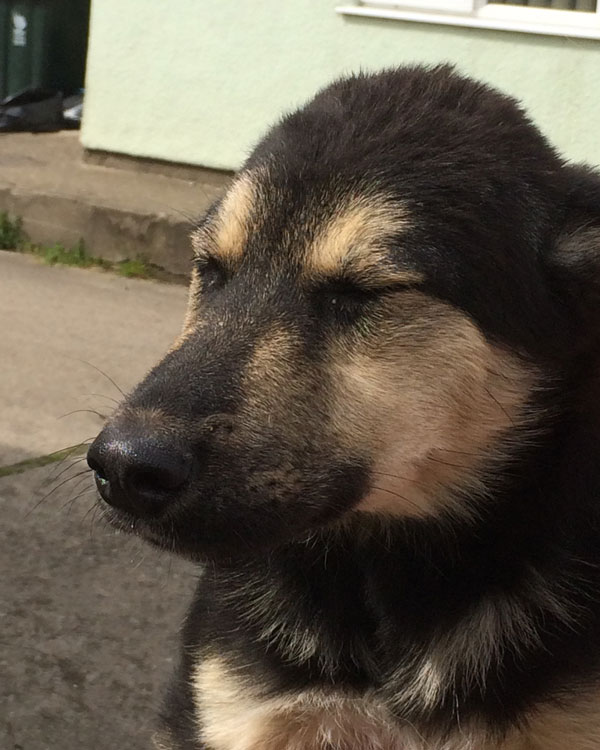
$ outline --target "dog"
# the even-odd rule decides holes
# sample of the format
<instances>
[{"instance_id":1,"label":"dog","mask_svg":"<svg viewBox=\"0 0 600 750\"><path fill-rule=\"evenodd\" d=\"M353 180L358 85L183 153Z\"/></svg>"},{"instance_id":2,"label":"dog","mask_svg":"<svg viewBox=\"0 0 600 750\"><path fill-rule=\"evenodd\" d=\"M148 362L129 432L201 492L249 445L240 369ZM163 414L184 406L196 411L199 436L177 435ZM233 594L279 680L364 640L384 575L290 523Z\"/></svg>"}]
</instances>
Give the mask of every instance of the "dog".
<instances>
[{"instance_id":1,"label":"dog","mask_svg":"<svg viewBox=\"0 0 600 750\"><path fill-rule=\"evenodd\" d=\"M165 701L155 747L171 750L597 750L600 746L600 367L600 174L563 161L514 100L447 67L416 67L343 77L273 127L193 233L194 258L188 309L182 332L170 350L112 416L88 451L104 514L111 524L198 562L203 572L183 630L180 662Z\"/></svg>"}]
</instances>

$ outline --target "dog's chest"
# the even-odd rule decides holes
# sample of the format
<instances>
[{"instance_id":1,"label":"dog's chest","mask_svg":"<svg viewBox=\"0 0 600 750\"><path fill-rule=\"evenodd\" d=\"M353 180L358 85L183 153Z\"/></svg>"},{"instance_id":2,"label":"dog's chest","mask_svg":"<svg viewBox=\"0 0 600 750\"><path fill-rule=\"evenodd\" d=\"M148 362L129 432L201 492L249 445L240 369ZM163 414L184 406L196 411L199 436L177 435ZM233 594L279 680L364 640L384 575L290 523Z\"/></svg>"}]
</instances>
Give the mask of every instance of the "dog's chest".
<instances>
[{"instance_id":1,"label":"dog's chest","mask_svg":"<svg viewBox=\"0 0 600 750\"><path fill-rule=\"evenodd\" d=\"M356 697L310 690L292 695L261 698L255 686L240 678L221 659L213 658L198 666L193 681L200 741L214 750L524 750L519 744L490 744L480 736L462 734L452 739L424 738L414 727L398 725L380 702L368 697Z\"/></svg>"}]
</instances>

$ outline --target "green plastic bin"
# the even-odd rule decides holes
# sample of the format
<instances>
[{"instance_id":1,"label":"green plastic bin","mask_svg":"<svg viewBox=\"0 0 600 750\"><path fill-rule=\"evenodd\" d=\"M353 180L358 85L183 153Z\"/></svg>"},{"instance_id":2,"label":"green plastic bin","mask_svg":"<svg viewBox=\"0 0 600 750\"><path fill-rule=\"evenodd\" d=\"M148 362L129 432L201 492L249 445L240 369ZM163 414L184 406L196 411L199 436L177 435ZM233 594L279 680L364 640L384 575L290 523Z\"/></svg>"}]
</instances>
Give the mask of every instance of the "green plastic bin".
<instances>
[{"instance_id":1,"label":"green plastic bin","mask_svg":"<svg viewBox=\"0 0 600 750\"><path fill-rule=\"evenodd\" d=\"M42 87L56 89L68 95L83 87L89 22L90 0L0 0L0 99L29 87Z\"/></svg>"},{"instance_id":2,"label":"green plastic bin","mask_svg":"<svg viewBox=\"0 0 600 750\"><path fill-rule=\"evenodd\" d=\"M50 33L48 11L48 5L30 0L14 0L2 3L2 19L0 23L0 36L2 48L2 97L13 94L29 86L44 86L49 63L49 51Z\"/></svg>"}]
</instances>

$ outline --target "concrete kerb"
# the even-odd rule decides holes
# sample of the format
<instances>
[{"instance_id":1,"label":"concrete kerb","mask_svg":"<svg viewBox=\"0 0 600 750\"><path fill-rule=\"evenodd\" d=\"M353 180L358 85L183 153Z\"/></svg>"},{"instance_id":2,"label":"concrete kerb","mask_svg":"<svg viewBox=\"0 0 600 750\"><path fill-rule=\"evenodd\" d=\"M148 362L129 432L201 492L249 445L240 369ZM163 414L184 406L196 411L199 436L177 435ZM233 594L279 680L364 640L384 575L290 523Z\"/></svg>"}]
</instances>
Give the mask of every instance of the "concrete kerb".
<instances>
[{"instance_id":1,"label":"concrete kerb","mask_svg":"<svg viewBox=\"0 0 600 750\"><path fill-rule=\"evenodd\" d=\"M229 173L218 173L182 167L182 178L176 176L176 167L172 165L168 175L157 173L153 164L144 172L144 160L134 160L135 168L97 166L84 161L82 148L73 134L58 133L34 136L27 134L4 134L0 140L0 162L3 166L0 182L0 210L22 218L24 230L32 242L44 245L59 244L73 248L82 238L89 254L112 261L141 258L174 274L188 274L191 251L189 236L196 217L200 217L224 190L231 177ZM125 160L126 167L133 160Z\"/></svg>"}]
</instances>

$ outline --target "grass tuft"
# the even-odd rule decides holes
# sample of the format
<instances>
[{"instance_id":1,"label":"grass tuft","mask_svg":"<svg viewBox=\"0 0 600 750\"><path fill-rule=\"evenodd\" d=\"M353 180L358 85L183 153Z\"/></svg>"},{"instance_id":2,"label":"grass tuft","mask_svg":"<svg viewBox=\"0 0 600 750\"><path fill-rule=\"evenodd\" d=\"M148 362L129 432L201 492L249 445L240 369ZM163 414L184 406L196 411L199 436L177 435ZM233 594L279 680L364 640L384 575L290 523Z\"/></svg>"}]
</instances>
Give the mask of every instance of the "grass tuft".
<instances>
[{"instance_id":1,"label":"grass tuft","mask_svg":"<svg viewBox=\"0 0 600 750\"><path fill-rule=\"evenodd\" d=\"M153 267L141 258L131 260L125 260L118 263L116 269L119 274L128 278L149 278L153 276Z\"/></svg>"},{"instance_id":2,"label":"grass tuft","mask_svg":"<svg viewBox=\"0 0 600 750\"><path fill-rule=\"evenodd\" d=\"M9 250L16 250L21 249L27 239L23 229L21 216L13 219L5 212L0 212L0 249Z\"/></svg>"},{"instance_id":3,"label":"grass tuft","mask_svg":"<svg viewBox=\"0 0 600 750\"><path fill-rule=\"evenodd\" d=\"M169 273L140 257L113 262L88 254L83 238L74 247L68 248L59 243L48 246L30 242L24 230L21 217L11 218L7 212L0 212L0 249L26 253L34 255L49 265L64 265L83 268L97 268L113 272L127 278L152 279L181 283L184 279Z\"/></svg>"},{"instance_id":4,"label":"grass tuft","mask_svg":"<svg viewBox=\"0 0 600 750\"><path fill-rule=\"evenodd\" d=\"M96 257L87 254L84 242L81 238L78 243L72 248L65 248L62 244L58 243L48 247L40 246L33 246L31 252L37 255L50 265L54 265L59 264L83 268L98 267L107 269L111 269L112 265L109 261Z\"/></svg>"}]
</instances>

